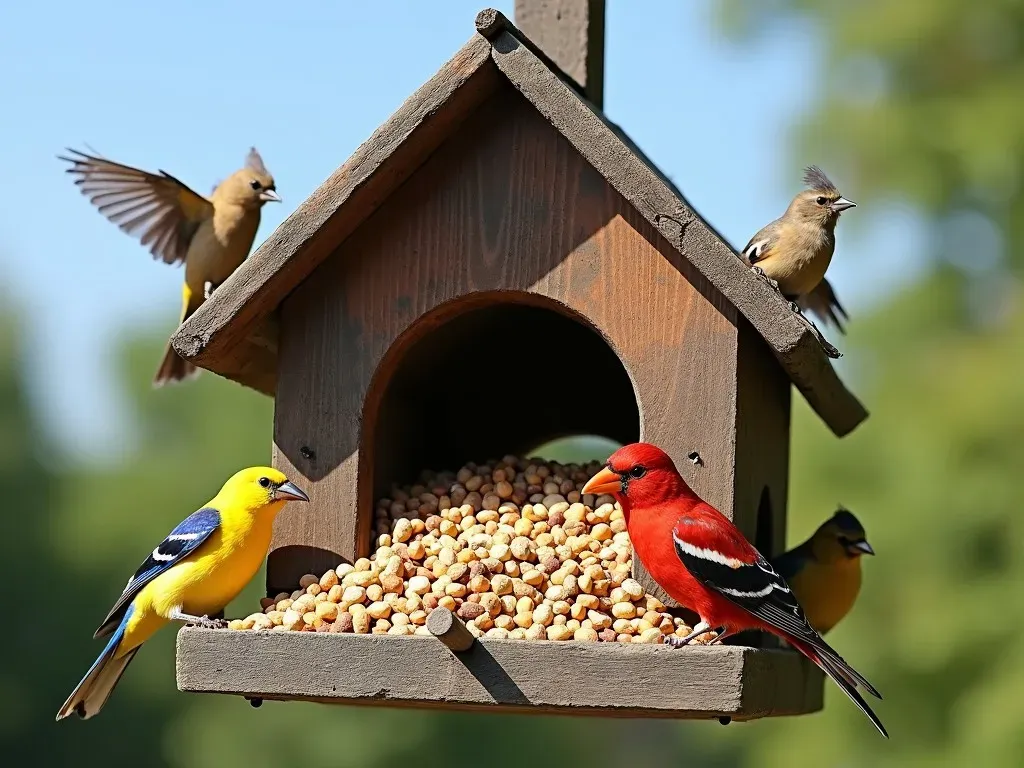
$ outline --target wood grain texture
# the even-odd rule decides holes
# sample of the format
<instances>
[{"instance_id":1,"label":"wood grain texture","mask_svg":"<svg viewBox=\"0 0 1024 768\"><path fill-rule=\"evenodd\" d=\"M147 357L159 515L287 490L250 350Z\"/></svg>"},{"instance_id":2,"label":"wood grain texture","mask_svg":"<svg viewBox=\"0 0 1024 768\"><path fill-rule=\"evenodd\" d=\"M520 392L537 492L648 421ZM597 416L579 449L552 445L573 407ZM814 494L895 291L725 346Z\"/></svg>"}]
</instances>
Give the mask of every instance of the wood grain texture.
<instances>
[{"instance_id":1,"label":"wood grain texture","mask_svg":"<svg viewBox=\"0 0 1024 768\"><path fill-rule=\"evenodd\" d=\"M688 259L757 330L773 350L792 380L818 414L839 437L848 433L868 416L862 405L842 384L820 345L805 324L793 315L785 301L747 268L723 238L698 215L691 205L664 184L659 174L624 147L615 130L568 88L521 42L522 34L506 18L504 26L496 22L488 27L496 65L512 84L561 132L593 167Z\"/></svg>"},{"instance_id":2,"label":"wood grain texture","mask_svg":"<svg viewBox=\"0 0 1024 768\"><path fill-rule=\"evenodd\" d=\"M527 713L692 719L729 716L737 720L815 712L822 708L823 676L813 665L791 650L762 650L732 646L673 648L661 646L541 641L478 640L470 651L457 655L433 638L286 632L248 632L183 628L177 636L177 681L180 691L257 696L266 699L296 699L347 704L460 708Z\"/></svg>"},{"instance_id":3,"label":"wood grain texture","mask_svg":"<svg viewBox=\"0 0 1024 768\"><path fill-rule=\"evenodd\" d=\"M734 486L735 522L747 538L768 558L782 551L785 543L790 449L790 421L792 388L778 361L747 321L740 323L739 343ZM775 636L766 633L754 633L750 641L761 647L779 647Z\"/></svg>"},{"instance_id":4,"label":"wood grain texture","mask_svg":"<svg viewBox=\"0 0 1024 768\"><path fill-rule=\"evenodd\" d=\"M748 539L759 547L765 547L764 556L769 557L780 552L785 540L785 512L787 508L790 444L791 387L777 360L746 321L740 324L739 342L734 491L735 515L734 520ZM768 488L771 508L779 512L773 516L770 530L759 530L757 512L761 501L762 491Z\"/></svg>"},{"instance_id":5,"label":"wood grain texture","mask_svg":"<svg viewBox=\"0 0 1024 768\"><path fill-rule=\"evenodd\" d=\"M326 552L315 564L328 567L367 552L374 488L382 488L373 456L387 457L387 444L378 443L381 403L388 383L411 350L424 347L426 334L485 299L487 304L532 302L572 317L599 333L621 362L639 404L638 436L665 448L697 491L727 514L732 514L737 334L735 311L537 112L509 88L497 93L344 243L338 258L329 259L283 303L275 423L276 465L311 490L311 503L279 516L270 563L271 587L282 587L311 568L282 564L280 548L305 556L315 547ZM486 460L509 452L508 432L529 429L540 439L550 427L532 401L559 397L542 382L570 382L560 407L569 413L588 387L611 392L607 366L587 367L597 352L576 358L583 346L548 351L541 328L520 339L514 326L489 341L498 356L487 355L475 344L432 375L456 378L482 376L491 383L487 401L476 405L454 396L454 407L439 401L429 413L430 434L407 433L408 443L427 440L440 454L466 431L481 439L474 447L486 456L444 454L446 461ZM607 435L606 425L619 422L607 397L574 424L583 432ZM391 398L386 411L401 421L402 402ZM669 598L640 571L647 588L671 605ZM407 471L454 468L456 464L405 467ZM699 468L685 458L694 449L705 459ZM499 403L492 430L483 415ZM383 488L415 477L387 477ZM303 457L303 445L313 450L315 460ZM516 425L503 431L501 414ZM535 376L541 388L522 386ZM530 349L549 352L532 359Z\"/></svg>"},{"instance_id":6,"label":"wood grain texture","mask_svg":"<svg viewBox=\"0 0 1024 768\"><path fill-rule=\"evenodd\" d=\"M373 135L273 232L269 238L224 282L207 302L175 332L171 342L178 353L195 364L265 392L266 385L255 386L254 380L276 375L274 364L255 373L245 359L250 350L241 342L255 330L261 318L271 313L288 293L304 278L433 151L500 81L489 57L489 46L484 38L475 35L440 71L411 96Z\"/></svg>"},{"instance_id":7,"label":"wood grain texture","mask_svg":"<svg viewBox=\"0 0 1024 768\"><path fill-rule=\"evenodd\" d=\"M599 110L603 106L605 29L605 0L515 0L514 15L516 26L546 54L558 68L578 84L584 96Z\"/></svg>"},{"instance_id":8,"label":"wood grain texture","mask_svg":"<svg viewBox=\"0 0 1024 768\"><path fill-rule=\"evenodd\" d=\"M500 78L487 60L490 55L502 74L660 234L748 320L771 347L791 380L837 436L846 435L868 415L861 404L844 386L815 338L774 291L755 278L718 234L706 224L665 176L639 153L626 135L583 101L531 42L499 12L489 9L477 15L477 35L374 134L343 167L315 192L172 338L176 351L198 365L265 392L275 371L261 362L258 374L243 359L248 353L242 340L296 287L432 152L495 87Z\"/></svg>"}]
</instances>

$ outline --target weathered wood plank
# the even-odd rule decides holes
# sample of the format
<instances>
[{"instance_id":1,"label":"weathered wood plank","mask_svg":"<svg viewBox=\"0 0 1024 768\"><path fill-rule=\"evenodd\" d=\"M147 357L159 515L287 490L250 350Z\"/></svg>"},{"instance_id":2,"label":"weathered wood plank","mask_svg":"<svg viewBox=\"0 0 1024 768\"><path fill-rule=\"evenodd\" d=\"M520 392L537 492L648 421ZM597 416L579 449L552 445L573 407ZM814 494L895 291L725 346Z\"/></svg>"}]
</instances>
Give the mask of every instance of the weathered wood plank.
<instances>
[{"instance_id":1,"label":"weathered wood plank","mask_svg":"<svg viewBox=\"0 0 1024 768\"><path fill-rule=\"evenodd\" d=\"M658 646L542 641L477 640L469 651L456 655L437 638L278 632L244 632L183 628L177 637L177 683L182 691L233 694L270 699L297 699L362 705L376 703L398 706L437 706L552 714L693 719L729 716L737 720L815 712L822 708L823 675L801 656L791 650L764 650L733 646L691 647L680 649Z\"/></svg>"},{"instance_id":2,"label":"weathered wood plank","mask_svg":"<svg viewBox=\"0 0 1024 768\"><path fill-rule=\"evenodd\" d=\"M273 232L269 238L218 288L213 297L180 327L171 339L175 349L188 360L247 385L254 378L265 378L266 370L255 373L242 360L250 350L242 343L260 317L270 313L292 289L400 185L500 81L489 57L490 46L484 38L475 35L439 72L413 94L373 135Z\"/></svg>"},{"instance_id":3,"label":"weathered wood plank","mask_svg":"<svg viewBox=\"0 0 1024 768\"><path fill-rule=\"evenodd\" d=\"M774 351L787 372L813 408L839 437L848 433L868 415L860 402L842 383L814 335L789 309L787 303L764 282L756 279L720 235L697 214L691 205L668 188L659 175L625 148L610 126L555 76L519 38L519 31L505 18L504 25L491 18L485 32L493 42L493 57L499 69L547 120L564 135L581 154L636 210L662 233L724 296L757 330Z\"/></svg>"},{"instance_id":4,"label":"weathered wood plank","mask_svg":"<svg viewBox=\"0 0 1024 768\"><path fill-rule=\"evenodd\" d=\"M558 68L574 81L588 100L599 109L603 106L605 45L605 0L516 0L514 7L515 22L519 29L547 55Z\"/></svg>"},{"instance_id":5,"label":"weathered wood plank","mask_svg":"<svg viewBox=\"0 0 1024 768\"><path fill-rule=\"evenodd\" d=\"M735 514L734 520L746 536L768 557L779 553L785 542L785 512L787 508L790 449L790 420L792 388L778 362L751 326L745 321L740 325L739 344L734 485ZM768 506L772 512L770 520L757 520L763 492L768 494Z\"/></svg>"},{"instance_id":6,"label":"weathered wood plank","mask_svg":"<svg viewBox=\"0 0 1024 768\"><path fill-rule=\"evenodd\" d=\"M275 423L276 465L290 476L312 484L311 503L278 517L268 573L271 587L285 589L306 571L367 554L373 496L427 468L456 470L461 462L498 457L545 441L553 430L607 435L625 442L641 438L664 447L696 490L729 516L733 512L737 313L685 259L510 87L504 86L343 244L344 256L328 260L283 303ZM429 347L429 334L461 312L532 302L560 321L567 314L584 328L586 338L559 332L567 344L557 346L541 320L494 322L480 339L457 338ZM401 366L408 366L404 396L382 400ZM670 605L674 604L640 567L637 574L648 590ZM532 370L552 387L542 391L525 384ZM701 467L685 460L692 450L701 453ZM489 359L482 349L507 350L507 355ZM494 412L496 429L484 428L487 412ZM505 419L496 404L516 405ZM518 378L508 395L499 392ZM423 463L407 460L413 450ZM637 421L623 425L624 413Z\"/></svg>"}]
</instances>

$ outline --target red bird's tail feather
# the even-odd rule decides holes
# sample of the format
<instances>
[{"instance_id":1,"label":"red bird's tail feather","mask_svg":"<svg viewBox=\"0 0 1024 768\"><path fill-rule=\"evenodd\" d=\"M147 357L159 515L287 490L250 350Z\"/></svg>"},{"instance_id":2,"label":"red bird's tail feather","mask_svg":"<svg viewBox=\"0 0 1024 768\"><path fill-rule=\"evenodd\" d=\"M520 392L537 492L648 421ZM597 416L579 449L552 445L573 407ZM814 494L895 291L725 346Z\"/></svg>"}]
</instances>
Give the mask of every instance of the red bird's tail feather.
<instances>
[{"instance_id":1,"label":"red bird's tail feather","mask_svg":"<svg viewBox=\"0 0 1024 768\"><path fill-rule=\"evenodd\" d=\"M890 738L884 726L857 689L854 681L862 681L863 677L854 670L833 651L829 653L824 649L818 650L803 642L790 639L790 644L814 663L837 684L864 714L869 718L876 728L885 738ZM865 680L863 684L867 690L877 697L881 698L875 689Z\"/></svg>"}]
</instances>

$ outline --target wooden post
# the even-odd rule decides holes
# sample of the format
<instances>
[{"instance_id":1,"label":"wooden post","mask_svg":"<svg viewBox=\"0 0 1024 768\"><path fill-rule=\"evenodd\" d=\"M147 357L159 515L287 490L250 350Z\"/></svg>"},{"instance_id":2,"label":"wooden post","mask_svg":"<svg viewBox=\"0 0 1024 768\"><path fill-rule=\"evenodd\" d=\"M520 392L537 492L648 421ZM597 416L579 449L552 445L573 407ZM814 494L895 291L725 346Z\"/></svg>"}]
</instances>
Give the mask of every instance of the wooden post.
<instances>
[{"instance_id":1,"label":"wooden post","mask_svg":"<svg viewBox=\"0 0 1024 768\"><path fill-rule=\"evenodd\" d=\"M603 105L605 16L605 0L514 0L514 24L529 38L567 75L576 82L585 97L600 110Z\"/></svg>"},{"instance_id":2,"label":"wooden post","mask_svg":"<svg viewBox=\"0 0 1024 768\"><path fill-rule=\"evenodd\" d=\"M473 644L475 639L466 626L452 611L443 607L437 607L427 616L427 629L450 649L455 652L466 652Z\"/></svg>"}]
</instances>

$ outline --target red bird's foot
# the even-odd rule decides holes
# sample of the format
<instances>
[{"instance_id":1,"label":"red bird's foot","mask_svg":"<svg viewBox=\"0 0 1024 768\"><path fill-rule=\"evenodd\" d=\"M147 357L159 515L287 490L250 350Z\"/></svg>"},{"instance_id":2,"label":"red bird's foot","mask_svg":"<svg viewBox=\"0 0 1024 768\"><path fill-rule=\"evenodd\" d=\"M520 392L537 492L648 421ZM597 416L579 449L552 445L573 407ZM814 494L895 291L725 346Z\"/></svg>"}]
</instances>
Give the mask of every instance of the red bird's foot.
<instances>
[{"instance_id":1,"label":"red bird's foot","mask_svg":"<svg viewBox=\"0 0 1024 768\"><path fill-rule=\"evenodd\" d=\"M698 623L686 637L682 638L675 636L666 637L665 644L678 648L689 644L701 636L707 634L714 634L718 637L701 644L711 644L730 634L725 627L713 631L707 623L702 621Z\"/></svg>"}]
</instances>

